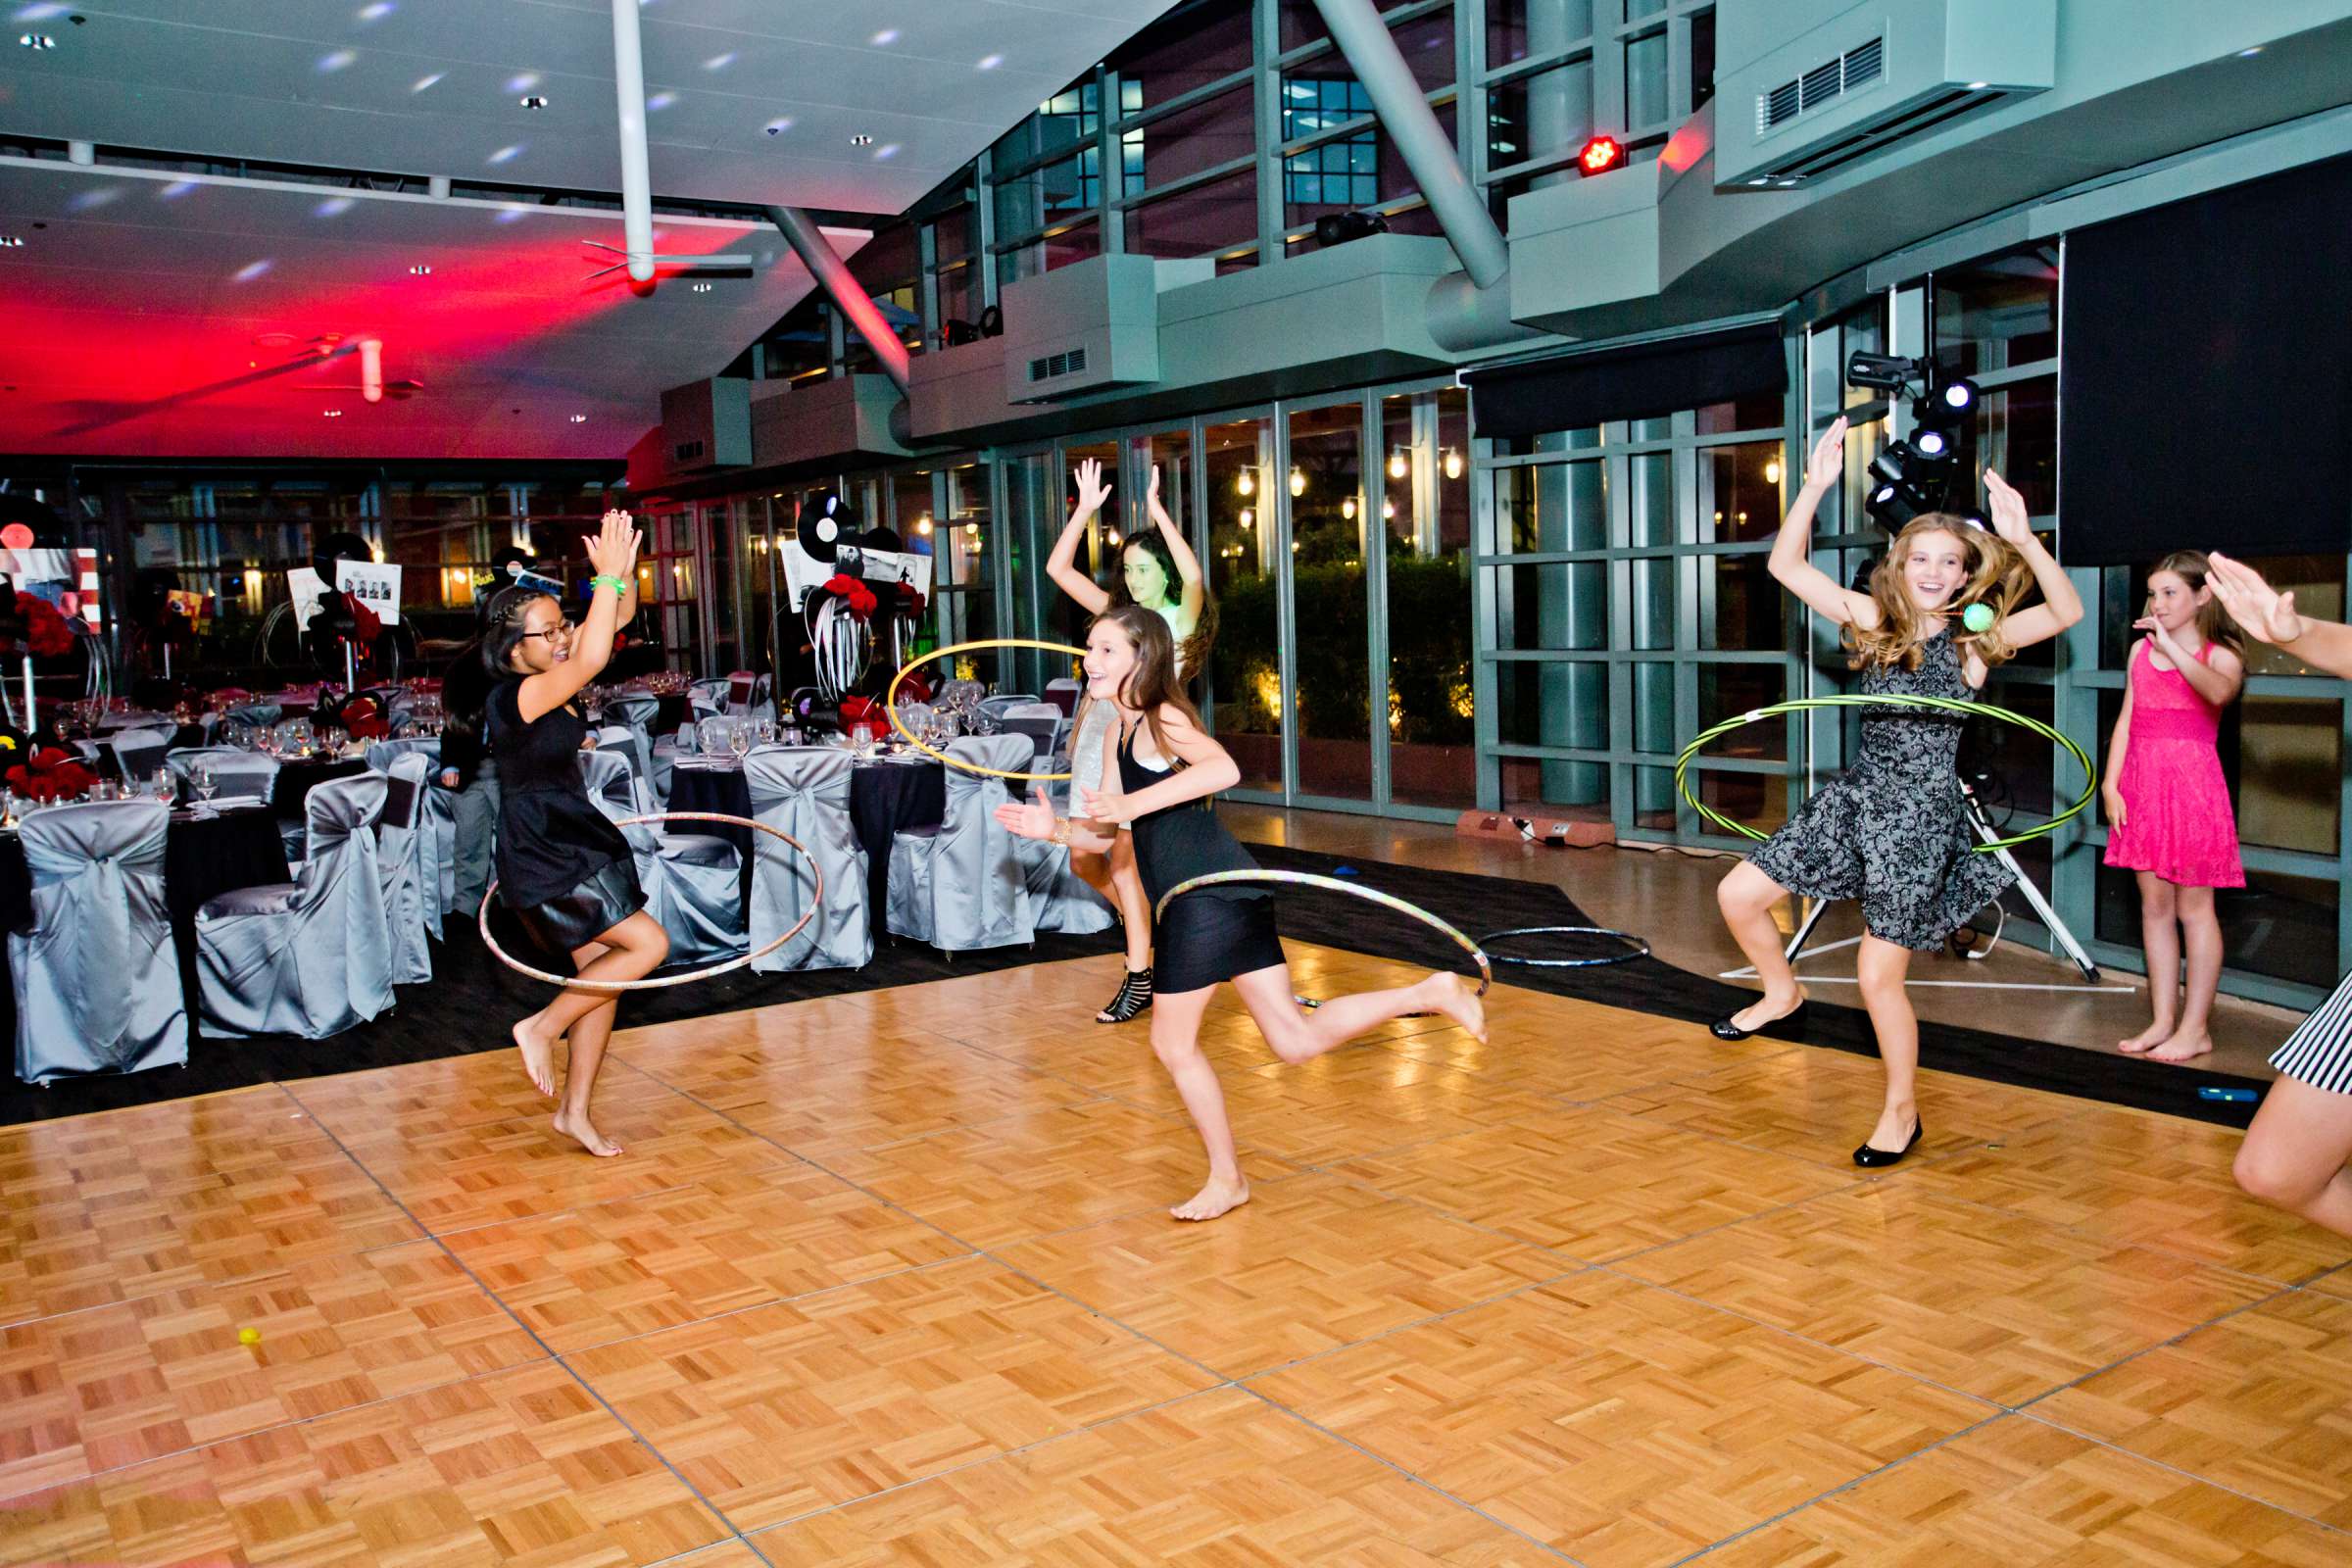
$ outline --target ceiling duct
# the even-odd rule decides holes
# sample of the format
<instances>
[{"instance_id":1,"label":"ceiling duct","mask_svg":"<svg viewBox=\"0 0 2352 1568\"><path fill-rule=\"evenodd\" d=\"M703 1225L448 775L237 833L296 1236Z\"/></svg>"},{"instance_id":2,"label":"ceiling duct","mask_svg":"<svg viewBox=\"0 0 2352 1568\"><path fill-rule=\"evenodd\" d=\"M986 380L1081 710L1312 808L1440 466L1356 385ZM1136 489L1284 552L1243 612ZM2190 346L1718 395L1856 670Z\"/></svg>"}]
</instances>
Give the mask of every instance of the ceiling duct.
<instances>
[{"instance_id":1,"label":"ceiling duct","mask_svg":"<svg viewBox=\"0 0 2352 1568\"><path fill-rule=\"evenodd\" d=\"M1949 122L2052 86L2055 69L2056 0L1886 0L1843 8L1828 20L1793 36L1783 32L1787 10L1767 5L1725 6L1721 25L1715 178L1719 190L1786 189L1824 177Z\"/></svg>"}]
</instances>

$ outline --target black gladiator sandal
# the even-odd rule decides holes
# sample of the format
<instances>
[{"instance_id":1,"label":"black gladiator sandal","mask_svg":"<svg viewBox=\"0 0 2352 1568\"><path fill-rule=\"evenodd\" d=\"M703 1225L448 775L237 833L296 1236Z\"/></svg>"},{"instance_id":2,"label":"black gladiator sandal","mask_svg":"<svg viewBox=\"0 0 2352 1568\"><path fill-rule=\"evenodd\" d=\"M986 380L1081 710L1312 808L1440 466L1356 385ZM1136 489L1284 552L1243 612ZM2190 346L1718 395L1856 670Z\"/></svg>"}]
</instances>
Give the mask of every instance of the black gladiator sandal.
<instances>
[{"instance_id":1,"label":"black gladiator sandal","mask_svg":"<svg viewBox=\"0 0 2352 1568\"><path fill-rule=\"evenodd\" d=\"M1152 970L1149 967L1143 970L1127 972L1112 1002L1098 1014L1097 1022L1112 1024L1130 1021L1151 1006L1152 995Z\"/></svg>"}]
</instances>

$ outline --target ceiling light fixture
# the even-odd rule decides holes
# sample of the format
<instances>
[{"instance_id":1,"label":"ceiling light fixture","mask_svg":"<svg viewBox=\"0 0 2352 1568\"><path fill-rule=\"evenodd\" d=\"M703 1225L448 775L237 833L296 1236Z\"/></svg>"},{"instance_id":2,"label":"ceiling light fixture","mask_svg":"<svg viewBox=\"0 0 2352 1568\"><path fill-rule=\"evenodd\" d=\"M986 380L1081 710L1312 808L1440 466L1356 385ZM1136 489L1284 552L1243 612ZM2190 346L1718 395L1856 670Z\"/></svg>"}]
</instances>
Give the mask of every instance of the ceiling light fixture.
<instances>
[{"instance_id":1,"label":"ceiling light fixture","mask_svg":"<svg viewBox=\"0 0 2352 1568\"><path fill-rule=\"evenodd\" d=\"M589 416L584 414L574 414L569 416L569 421L576 424L586 422Z\"/></svg>"},{"instance_id":2,"label":"ceiling light fixture","mask_svg":"<svg viewBox=\"0 0 2352 1568\"><path fill-rule=\"evenodd\" d=\"M0 234L0 248L21 248L24 243L23 236L12 234Z\"/></svg>"},{"instance_id":3,"label":"ceiling light fixture","mask_svg":"<svg viewBox=\"0 0 2352 1568\"><path fill-rule=\"evenodd\" d=\"M871 146L874 138L869 134L860 133L853 135L850 139L852 145L858 147Z\"/></svg>"},{"instance_id":4,"label":"ceiling light fixture","mask_svg":"<svg viewBox=\"0 0 2352 1568\"><path fill-rule=\"evenodd\" d=\"M772 137L791 127L793 121L788 117L780 117L767 123L764 127L766 134Z\"/></svg>"},{"instance_id":5,"label":"ceiling light fixture","mask_svg":"<svg viewBox=\"0 0 2352 1568\"><path fill-rule=\"evenodd\" d=\"M51 35L39 33L27 33L20 36L21 46L36 50L47 50L54 47L54 39Z\"/></svg>"},{"instance_id":6,"label":"ceiling light fixture","mask_svg":"<svg viewBox=\"0 0 2352 1568\"><path fill-rule=\"evenodd\" d=\"M1003 62L1004 57L1000 54L991 54L980 59L976 64L975 70L984 71L992 71L998 68Z\"/></svg>"},{"instance_id":7,"label":"ceiling light fixture","mask_svg":"<svg viewBox=\"0 0 2352 1568\"><path fill-rule=\"evenodd\" d=\"M521 106L527 110L541 110L547 107L549 101L545 96L537 94L524 95L519 101Z\"/></svg>"},{"instance_id":8,"label":"ceiling light fixture","mask_svg":"<svg viewBox=\"0 0 2352 1568\"><path fill-rule=\"evenodd\" d=\"M330 418L339 417L343 416L343 411L339 409L330 408L322 411L323 416Z\"/></svg>"},{"instance_id":9,"label":"ceiling light fixture","mask_svg":"<svg viewBox=\"0 0 2352 1568\"><path fill-rule=\"evenodd\" d=\"M411 266L408 270L410 275L422 276L430 275L433 270L429 264L417 264Z\"/></svg>"},{"instance_id":10,"label":"ceiling light fixture","mask_svg":"<svg viewBox=\"0 0 2352 1568\"><path fill-rule=\"evenodd\" d=\"M886 47L895 43L902 36L898 28L885 28L873 34L870 41L874 47Z\"/></svg>"},{"instance_id":11,"label":"ceiling light fixture","mask_svg":"<svg viewBox=\"0 0 2352 1568\"><path fill-rule=\"evenodd\" d=\"M712 291L713 284L708 281L699 281L691 284L691 291L698 294L706 294Z\"/></svg>"}]
</instances>

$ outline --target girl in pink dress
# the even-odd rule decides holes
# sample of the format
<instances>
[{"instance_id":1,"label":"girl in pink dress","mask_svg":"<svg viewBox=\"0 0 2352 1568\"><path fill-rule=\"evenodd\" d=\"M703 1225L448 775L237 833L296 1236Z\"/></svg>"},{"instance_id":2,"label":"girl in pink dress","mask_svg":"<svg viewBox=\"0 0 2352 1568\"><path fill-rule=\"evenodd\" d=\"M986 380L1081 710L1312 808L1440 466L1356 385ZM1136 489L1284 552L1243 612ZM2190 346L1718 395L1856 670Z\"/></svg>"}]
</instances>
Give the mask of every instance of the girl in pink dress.
<instances>
[{"instance_id":1,"label":"girl in pink dress","mask_svg":"<svg viewBox=\"0 0 2352 1568\"><path fill-rule=\"evenodd\" d=\"M2173 1062L2187 1061L2212 1051L2208 1022L2224 955L2212 890L2244 887L2233 814L2215 742L2222 709L2238 694L2243 678L2240 634L2207 585L2207 558L2186 550L2165 557L2149 574L2149 613L2134 624L2148 634L2132 653L2126 696L2112 734L2102 796L2111 826L2104 863L2135 871L2141 899L2143 941L2154 1015L2151 1026L2118 1046L2122 1052ZM2186 949L2185 1005L2177 1009L2176 984Z\"/></svg>"}]
</instances>

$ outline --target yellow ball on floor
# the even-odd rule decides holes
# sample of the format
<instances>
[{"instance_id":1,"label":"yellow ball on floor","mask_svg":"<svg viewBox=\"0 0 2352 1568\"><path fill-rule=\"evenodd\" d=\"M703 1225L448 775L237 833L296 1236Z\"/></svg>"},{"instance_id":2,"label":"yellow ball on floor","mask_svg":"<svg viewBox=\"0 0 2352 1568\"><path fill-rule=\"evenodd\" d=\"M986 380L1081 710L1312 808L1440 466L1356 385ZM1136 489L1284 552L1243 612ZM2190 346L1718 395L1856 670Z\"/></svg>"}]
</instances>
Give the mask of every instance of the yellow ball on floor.
<instances>
[{"instance_id":1,"label":"yellow ball on floor","mask_svg":"<svg viewBox=\"0 0 2352 1568\"><path fill-rule=\"evenodd\" d=\"M260 1343L262 1336L258 1329L248 1327L240 1330L238 1334L239 1344L246 1346L254 1346Z\"/></svg>"}]
</instances>

